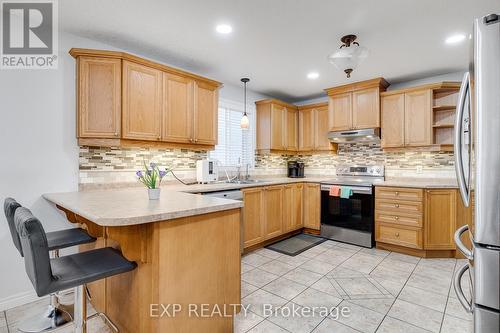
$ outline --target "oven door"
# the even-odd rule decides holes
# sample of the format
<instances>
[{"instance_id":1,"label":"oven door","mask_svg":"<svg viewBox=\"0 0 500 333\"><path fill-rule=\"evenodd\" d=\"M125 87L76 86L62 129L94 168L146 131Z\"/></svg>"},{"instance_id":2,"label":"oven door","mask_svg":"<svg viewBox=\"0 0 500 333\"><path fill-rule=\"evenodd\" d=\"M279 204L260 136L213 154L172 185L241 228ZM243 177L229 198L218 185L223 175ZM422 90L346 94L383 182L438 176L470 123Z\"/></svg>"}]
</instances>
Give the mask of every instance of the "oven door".
<instances>
[{"instance_id":1,"label":"oven door","mask_svg":"<svg viewBox=\"0 0 500 333\"><path fill-rule=\"evenodd\" d=\"M353 194L349 199L345 199L338 197L330 196L330 188L334 185L329 185L321 184L321 235L328 238L371 248L374 244L374 201L373 188L370 186L349 186L353 189Z\"/></svg>"}]
</instances>

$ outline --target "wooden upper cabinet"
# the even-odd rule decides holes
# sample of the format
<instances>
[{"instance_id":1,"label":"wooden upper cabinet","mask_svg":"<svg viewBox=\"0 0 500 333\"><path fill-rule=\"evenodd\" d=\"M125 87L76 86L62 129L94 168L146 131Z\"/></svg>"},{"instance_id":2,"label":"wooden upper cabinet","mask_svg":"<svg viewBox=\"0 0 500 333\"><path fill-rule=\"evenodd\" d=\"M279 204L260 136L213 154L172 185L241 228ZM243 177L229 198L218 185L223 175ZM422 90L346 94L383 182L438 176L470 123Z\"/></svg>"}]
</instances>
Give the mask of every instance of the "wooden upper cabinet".
<instances>
[{"instance_id":1,"label":"wooden upper cabinet","mask_svg":"<svg viewBox=\"0 0 500 333\"><path fill-rule=\"evenodd\" d=\"M127 61L123 61L123 119L122 117L123 138L154 141L161 139L160 124L161 124L162 72L158 70L142 65Z\"/></svg>"},{"instance_id":2,"label":"wooden upper cabinet","mask_svg":"<svg viewBox=\"0 0 500 333\"><path fill-rule=\"evenodd\" d=\"M194 140L195 144L213 145L217 144L218 112L218 87L197 81L195 84L194 96L195 94L194 105Z\"/></svg>"},{"instance_id":3,"label":"wooden upper cabinet","mask_svg":"<svg viewBox=\"0 0 500 333\"><path fill-rule=\"evenodd\" d=\"M381 145L383 148L394 147L400 147L404 146L405 142L405 98L404 94L395 94L393 95L383 96L381 99Z\"/></svg>"},{"instance_id":4,"label":"wooden upper cabinet","mask_svg":"<svg viewBox=\"0 0 500 333\"><path fill-rule=\"evenodd\" d=\"M405 93L405 142L406 146L424 146L432 144L432 89L424 89Z\"/></svg>"},{"instance_id":5,"label":"wooden upper cabinet","mask_svg":"<svg viewBox=\"0 0 500 333\"><path fill-rule=\"evenodd\" d=\"M194 80L173 74L163 73L163 106L162 141L185 143L193 143L193 138L194 86Z\"/></svg>"},{"instance_id":6,"label":"wooden upper cabinet","mask_svg":"<svg viewBox=\"0 0 500 333\"><path fill-rule=\"evenodd\" d=\"M264 226L263 195L264 192L262 188L254 188L250 189L243 189L243 193L244 207L242 208L243 228L244 247L248 247L254 245L263 241Z\"/></svg>"},{"instance_id":7,"label":"wooden upper cabinet","mask_svg":"<svg viewBox=\"0 0 500 333\"><path fill-rule=\"evenodd\" d=\"M121 134L121 60L110 58L80 57L78 60L77 76L78 120L78 137L97 138L119 138Z\"/></svg>"},{"instance_id":8,"label":"wooden upper cabinet","mask_svg":"<svg viewBox=\"0 0 500 333\"><path fill-rule=\"evenodd\" d=\"M298 132L299 128L298 121L298 113L297 109L293 108L286 108L286 142L285 149L291 151L297 151L299 147L298 146Z\"/></svg>"},{"instance_id":9,"label":"wooden upper cabinet","mask_svg":"<svg viewBox=\"0 0 500 333\"><path fill-rule=\"evenodd\" d=\"M319 151L328 151L332 150L332 145L328 138L329 126L329 112L328 105L324 105L314 109L314 150Z\"/></svg>"},{"instance_id":10,"label":"wooden upper cabinet","mask_svg":"<svg viewBox=\"0 0 500 333\"><path fill-rule=\"evenodd\" d=\"M264 215L265 213L264 222L264 238L269 239L278 236L282 234L283 226L283 186L277 185L279 186L270 186L264 188Z\"/></svg>"},{"instance_id":11,"label":"wooden upper cabinet","mask_svg":"<svg viewBox=\"0 0 500 333\"><path fill-rule=\"evenodd\" d=\"M330 130L333 131L347 130L352 129L352 93L345 93L343 94L335 95L329 97L330 119Z\"/></svg>"},{"instance_id":12,"label":"wooden upper cabinet","mask_svg":"<svg viewBox=\"0 0 500 333\"><path fill-rule=\"evenodd\" d=\"M270 124L271 140L271 149L278 150L286 150L285 135L286 131L285 127L286 109L284 106L272 104L271 109L271 120Z\"/></svg>"},{"instance_id":13,"label":"wooden upper cabinet","mask_svg":"<svg viewBox=\"0 0 500 333\"><path fill-rule=\"evenodd\" d=\"M424 248L427 250L455 250L454 234L457 227L456 224L457 204L457 191L454 189L439 189L435 190L427 190L425 194L425 227Z\"/></svg>"},{"instance_id":14,"label":"wooden upper cabinet","mask_svg":"<svg viewBox=\"0 0 500 333\"><path fill-rule=\"evenodd\" d=\"M314 109L308 109L304 110L299 110L299 146L298 151L312 151L314 148L314 141L315 137L314 128Z\"/></svg>"},{"instance_id":15,"label":"wooden upper cabinet","mask_svg":"<svg viewBox=\"0 0 500 333\"><path fill-rule=\"evenodd\" d=\"M354 129L376 128L380 127L380 92L378 87L362 90L352 92L352 125Z\"/></svg>"},{"instance_id":16,"label":"wooden upper cabinet","mask_svg":"<svg viewBox=\"0 0 500 333\"><path fill-rule=\"evenodd\" d=\"M336 87L329 88L325 90L329 97L330 127L330 131L339 131L356 129L375 128L380 127L380 93L386 90L389 84L382 78L378 78L370 80L363 81Z\"/></svg>"}]
</instances>

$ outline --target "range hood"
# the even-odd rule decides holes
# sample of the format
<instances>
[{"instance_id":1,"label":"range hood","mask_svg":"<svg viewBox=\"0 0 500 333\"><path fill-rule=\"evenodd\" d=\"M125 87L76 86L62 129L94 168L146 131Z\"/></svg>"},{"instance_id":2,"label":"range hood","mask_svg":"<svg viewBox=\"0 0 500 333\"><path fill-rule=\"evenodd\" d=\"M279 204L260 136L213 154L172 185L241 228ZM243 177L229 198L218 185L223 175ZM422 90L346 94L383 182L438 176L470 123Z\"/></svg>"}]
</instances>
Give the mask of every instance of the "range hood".
<instances>
[{"instance_id":1,"label":"range hood","mask_svg":"<svg viewBox=\"0 0 500 333\"><path fill-rule=\"evenodd\" d=\"M344 131L333 131L328 133L328 138L331 142L336 143L344 143L367 142L380 142L380 128L373 128L369 129L352 130Z\"/></svg>"}]
</instances>

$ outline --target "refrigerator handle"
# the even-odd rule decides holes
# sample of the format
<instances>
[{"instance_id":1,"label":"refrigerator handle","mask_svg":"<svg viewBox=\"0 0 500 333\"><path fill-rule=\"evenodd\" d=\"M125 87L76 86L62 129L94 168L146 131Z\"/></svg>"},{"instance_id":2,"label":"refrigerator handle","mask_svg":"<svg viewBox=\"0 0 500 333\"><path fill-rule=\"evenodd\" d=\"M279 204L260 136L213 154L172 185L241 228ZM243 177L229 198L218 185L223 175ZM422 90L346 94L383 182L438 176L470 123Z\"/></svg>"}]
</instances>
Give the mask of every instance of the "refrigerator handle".
<instances>
[{"instance_id":1,"label":"refrigerator handle","mask_svg":"<svg viewBox=\"0 0 500 333\"><path fill-rule=\"evenodd\" d=\"M469 230L469 226L468 225L464 225L457 230L454 235L454 239L455 243L462 254L469 260L473 260L473 252L465 246L461 240L461 235L465 232Z\"/></svg>"},{"instance_id":2,"label":"refrigerator handle","mask_svg":"<svg viewBox=\"0 0 500 333\"><path fill-rule=\"evenodd\" d=\"M456 294L459 301L467 312L469 313L473 313L473 309L472 302L468 300L465 296L463 292L461 280L464 273L470 269L468 264L466 264L455 273L454 280L454 289Z\"/></svg>"},{"instance_id":3,"label":"refrigerator handle","mask_svg":"<svg viewBox=\"0 0 500 333\"><path fill-rule=\"evenodd\" d=\"M463 165L462 156L462 144L463 134L462 130L463 118L465 107L465 102L469 88L469 74L467 71L464 75L459 93L458 101L456 109L455 129L454 134L454 142L455 168L458 181L459 188L463 203L465 207L469 207L469 195L465 181L464 169Z\"/></svg>"}]
</instances>

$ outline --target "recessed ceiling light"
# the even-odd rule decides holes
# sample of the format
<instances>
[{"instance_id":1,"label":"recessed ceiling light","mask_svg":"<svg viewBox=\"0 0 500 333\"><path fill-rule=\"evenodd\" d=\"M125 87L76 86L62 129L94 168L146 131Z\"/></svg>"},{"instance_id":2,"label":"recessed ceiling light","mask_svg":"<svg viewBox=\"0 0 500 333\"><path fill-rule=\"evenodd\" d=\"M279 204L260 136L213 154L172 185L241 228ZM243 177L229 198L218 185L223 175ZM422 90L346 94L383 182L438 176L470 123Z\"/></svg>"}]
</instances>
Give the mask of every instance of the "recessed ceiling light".
<instances>
[{"instance_id":1,"label":"recessed ceiling light","mask_svg":"<svg viewBox=\"0 0 500 333\"><path fill-rule=\"evenodd\" d=\"M313 79L317 79L319 77L319 73L315 72L311 72L307 74L307 78L313 80Z\"/></svg>"},{"instance_id":2,"label":"recessed ceiling light","mask_svg":"<svg viewBox=\"0 0 500 333\"><path fill-rule=\"evenodd\" d=\"M216 31L219 33L224 34L228 34L232 32L232 27L230 25L226 24L220 24L216 26Z\"/></svg>"},{"instance_id":3,"label":"recessed ceiling light","mask_svg":"<svg viewBox=\"0 0 500 333\"><path fill-rule=\"evenodd\" d=\"M467 37L463 34L458 34L450 36L445 40L446 45L447 44L455 44L463 41Z\"/></svg>"}]
</instances>

